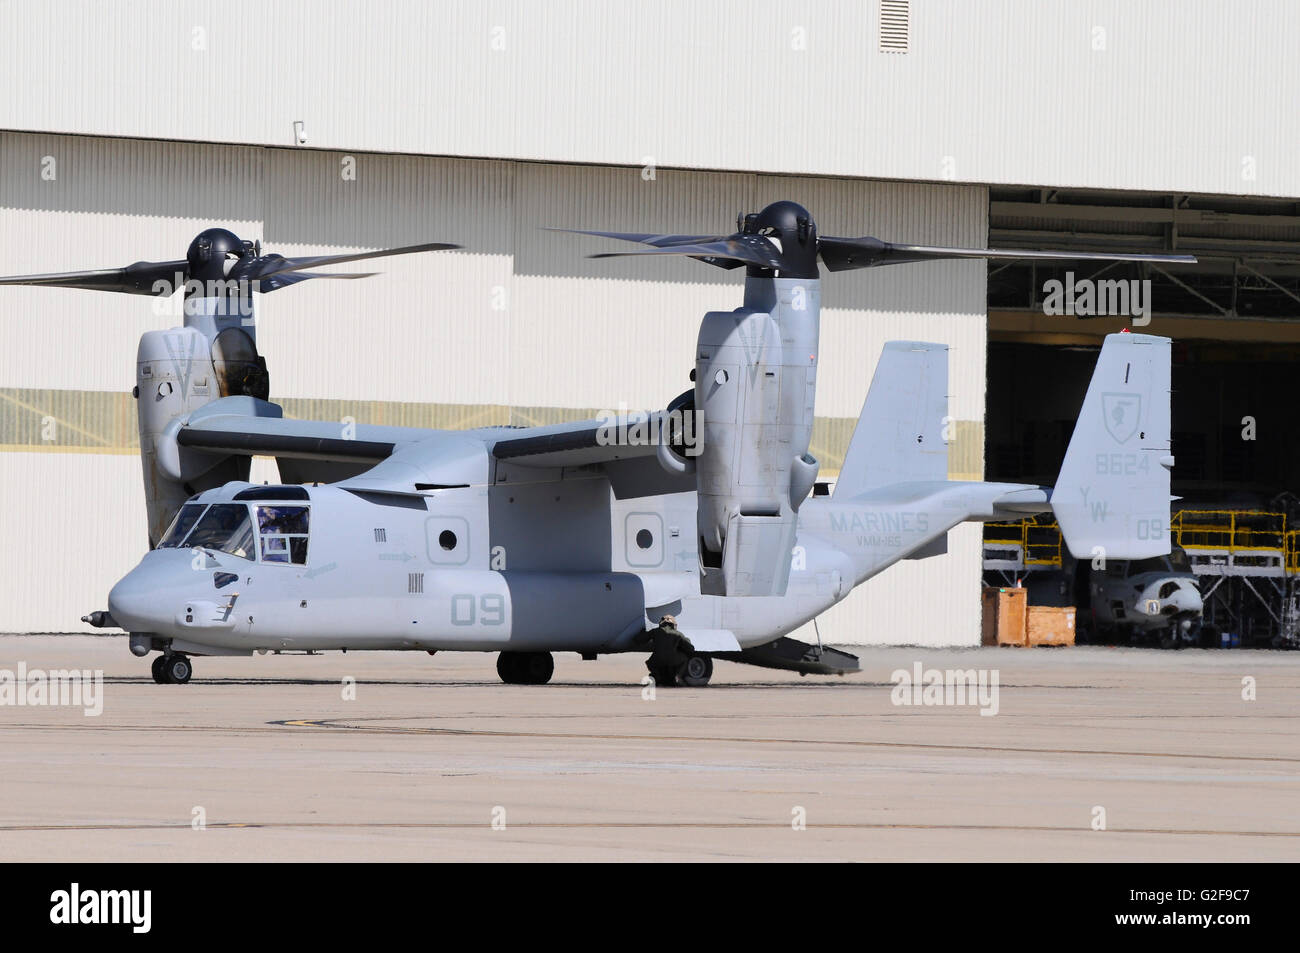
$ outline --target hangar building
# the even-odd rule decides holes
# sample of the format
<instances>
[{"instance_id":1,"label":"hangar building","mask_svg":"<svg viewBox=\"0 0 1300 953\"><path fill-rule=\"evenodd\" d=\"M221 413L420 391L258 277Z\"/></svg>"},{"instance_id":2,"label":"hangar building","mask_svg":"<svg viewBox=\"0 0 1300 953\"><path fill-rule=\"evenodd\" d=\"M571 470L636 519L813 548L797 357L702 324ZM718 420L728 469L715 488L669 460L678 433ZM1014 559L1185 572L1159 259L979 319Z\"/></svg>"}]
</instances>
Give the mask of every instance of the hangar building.
<instances>
[{"instance_id":1,"label":"hangar building","mask_svg":"<svg viewBox=\"0 0 1300 953\"><path fill-rule=\"evenodd\" d=\"M197 231L219 224L286 256L451 240L464 250L377 262L383 276L355 282L312 282L260 299L259 336L275 399L293 416L446 427L549 422L618 407L660 407L686 387L699 316L739 305L741 276L688 261L590 261L600 242L541 230L543 226L711 233L781 197L807 205L823 233L942 245L1189 251L1204 257L1199 269L1112 269L1106 276L1152 280L1152 331L1176 338L1175 452L1187 478L1211 493L1300 491L1300 460L1287 435L1289 363L1300 347L1300 165L1296 164L1299 8L1282 0L1220 0L1042 3L1033 0L809 2L426 2L145 0L129 8L59 0L0 7L0 274L53 272L179 258ZM139 334L179 323L179 310L134 296L23 287L0 292L0 494L7 545L0 580L0 631L73 631L147 545L132 389ZM814 453L834 477L884 341L910 337L951 346L950 410L958 423L948 465L953 477L1052 480L1088 371L1078 354L1125 321L1043 314L1043 281L1066 270L969 260L827 275ZM977 644L981 529L955 529L947 556L903 564L869 583L822 619L822 637L841 643ZM1248 446L1234 437L1244 415L1257 418L1259 438Z\"/></svg>"}]
</instances>

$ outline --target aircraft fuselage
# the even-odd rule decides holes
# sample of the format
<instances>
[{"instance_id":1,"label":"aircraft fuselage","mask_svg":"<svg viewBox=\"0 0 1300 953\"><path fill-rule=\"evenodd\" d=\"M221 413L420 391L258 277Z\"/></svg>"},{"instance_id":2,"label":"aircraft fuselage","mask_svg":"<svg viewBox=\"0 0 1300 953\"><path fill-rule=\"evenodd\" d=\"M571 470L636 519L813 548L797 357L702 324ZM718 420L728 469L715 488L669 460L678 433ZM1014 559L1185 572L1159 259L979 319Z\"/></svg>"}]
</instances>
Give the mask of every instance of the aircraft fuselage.
<instances>
[{"instance_id":1,"label":"aircraft fuselage","mask_svg":"<svg viewBox=\"0 0 1300 953\"><path fill-rule=\"evenodd\" d=\"M497 487L451 487L419 496L353 492L333 485L305 488L306 499L234 499L265 488L236 483L205 492L186 505L195 508L189 539L167 539L113 588L109 610L119 627L175 643L175 649L204 655L204 648L226 652L364 649L615 652L633 649L661 615L673 615L683 629L729 629L743 647L769 642L804 623L846 595L856 579L851 558L816 536L799 537L788 592L782 597L700 596L695 537L695 493L680 493L646 499L612 500L604 479L509 487L497 501ZM271 524L284 511L306 516L296 537L276 532ZM208 513L227 517L219 532L195 537ZM231 525L247 509L247 526ZM808 501L809 512L830 504Z\"/></svg>"}]
</instances>

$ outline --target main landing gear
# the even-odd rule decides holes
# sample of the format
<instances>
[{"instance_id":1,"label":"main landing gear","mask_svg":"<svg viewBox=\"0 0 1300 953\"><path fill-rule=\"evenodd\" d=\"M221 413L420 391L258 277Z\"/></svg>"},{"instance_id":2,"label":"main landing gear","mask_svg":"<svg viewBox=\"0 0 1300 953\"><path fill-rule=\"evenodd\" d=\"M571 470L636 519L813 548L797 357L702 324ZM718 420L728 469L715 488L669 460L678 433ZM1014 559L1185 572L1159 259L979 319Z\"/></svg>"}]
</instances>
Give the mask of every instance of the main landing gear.
<instances>
[{"instance_id":1,"label":"main landing gear","mask_svg":"<svg viewBox=\"0 0 1300 953\"><path fill-rule=\"evenodd\" d=\"M691 655L678 665L652 665L647 661L648 669L657 686L705 687L709 682L713 671L713 661L710 657L701 655Z\"/></svg>"},{"instance_id":2,"label":"main landing gear","mask_svg":"<svg viewBox=\"0 0 1300 953\"><path fill-rule=\"evenodd\" d=\"M646 664L652 678L657 686L705 687L709 682L713 671L713 661L711 657L696 653L690 642L677 628L675 619L671 616L663 616L658 627L650 632L653 650Z\"/></svg>"},{"instance_id":3,"label":"main landing gear","mask_svg":"<svg viewBox=\"0 0 1300 953\"><path fill-rule=\"evenodd\" d=\"M497 662L497 672L505 684L524 684L535 685L546 684L552 676L554 669L553 656L548 652L503 652L499 654Z\"/></svg>"},{"instance_id":4,"label":"main landing gear","mask_svg":"<svg viewBox=\"0 0 1300 953\"><path fill-rule=\"evenodd\" d=\"M192 676L192 663L187 656L177 653L159 655L152 663L151 670L154 681L159 684L186 684Z\"/></svg>"}]
</instances>

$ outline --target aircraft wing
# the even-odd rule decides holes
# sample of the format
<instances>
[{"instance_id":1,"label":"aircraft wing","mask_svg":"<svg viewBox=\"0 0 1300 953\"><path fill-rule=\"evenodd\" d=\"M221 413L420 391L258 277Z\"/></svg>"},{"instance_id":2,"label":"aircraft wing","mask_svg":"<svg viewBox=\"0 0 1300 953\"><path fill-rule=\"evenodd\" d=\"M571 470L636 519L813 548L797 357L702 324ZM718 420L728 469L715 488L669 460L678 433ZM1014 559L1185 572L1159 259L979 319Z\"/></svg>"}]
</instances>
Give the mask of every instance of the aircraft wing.
<instances>
[{"instance_id":1,"label":"aircraft wing","mask_svg":"<svg viewBox=\"0 0 1300 953\"><path fill-rule=\"evenodd\" d=\"M201 451L347 462L375 462L387 458L401 445L413 442L428 435L428 431L420 429L367 425L357 425L347 428L340 422L296 420L275 416L255 416L220 407L224 412L194 413L177 430L175 437L179 446ZM216 401L201 409L207 412L225 401Z\"/></svg>"},{"instance_id":2,"label":"aircraft wing","mask_svg":"<svg viewBox=\"0 0 1300 953\"><path fill-rule=\"evenodd\" d=\"M154 441L159 468L174 479L182 480L213 455L266 455L282 460L300 460L369 467L387 458L402 447L428 437L431 432L425 429L366 425L345 425L341 422L284 419L279 405L249 397L225 397L201 407L186 417L177 419Z\"/></svg>"},{"instance_id":3,"label":"aircraft wing","mask_svg":"<svg viewBox=\"0 0 1300 953\"><path fill-rule=\"evenodd\" d=\"M484 438L494 459L500 463L532 469L553 469L584 468L602 472L609 480L617 499L691 491L695 489L695 476L690 473L669 472L658 460L659 437L668 417L667 410L652 413L619 417L609 417L530 428L492 429L476 432Z\"/></svg>"},{"instance_id":4,"label":"aircraft wing","mask_svg":"<svg viewBox=\"0 0 1300 953\"><path fill-rule=\"evenodd\" d=\"M619 499L694 490L694 474L670 472L658 460L658 434L667 412L572 422L532 428L489 428L460 432L360 424L346 427L340 422L285 419L278 404L242 396L219 399L172 423L156 441L158 465L169 477L181 481L211 465L212 458L233 455L269 455L281 462L282 478L295 482L318 479L325 483L348 478L351 484L402 487L410 491L422 480L441 482L428 474L441 455L463 456L468 441L485 448L493 464L536 470L585 470L605 475ZM425 445L413 455L400 452L418 443ZM431 441L446 441L446 447L431 447ZM471 477L457 476L456 484Z\"/></svg>"}]
</instances>

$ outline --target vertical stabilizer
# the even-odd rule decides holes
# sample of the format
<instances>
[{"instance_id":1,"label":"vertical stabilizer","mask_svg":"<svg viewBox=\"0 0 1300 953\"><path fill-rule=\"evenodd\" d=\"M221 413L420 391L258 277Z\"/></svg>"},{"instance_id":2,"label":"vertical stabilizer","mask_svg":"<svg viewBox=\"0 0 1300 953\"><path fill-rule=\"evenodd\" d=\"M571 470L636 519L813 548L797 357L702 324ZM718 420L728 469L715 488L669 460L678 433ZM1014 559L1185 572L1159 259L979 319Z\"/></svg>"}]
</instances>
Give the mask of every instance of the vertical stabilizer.
<instances>
[{"instance_id":1,"label":"vertical stabilizer","mask_svg":"<svg viewBox=\"0 0 1300 953\"><path fill-rule=\"evenodd\" d=\"M1171 386L1170 339L1121 331L1106 336L1050 502L1068 548L1076 558L1140 559L1169 553L1168 523L1170 510L1171 428L1170 394Z\"/></svg>"},{"instance_id":2,"label":"vertical stabilizer","mask_svg":"<svg viewBox=\"0 0 1300 953\"><path fill-rule=\"evenodd\" d=\"M894 484L922 481L947 480L947 448L943 433L948 410L948 346L922 342L890 341L884 346L835 488L835 498L847 499L871 489Z\"/></svg>"}]
</instances>

